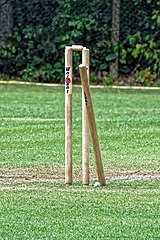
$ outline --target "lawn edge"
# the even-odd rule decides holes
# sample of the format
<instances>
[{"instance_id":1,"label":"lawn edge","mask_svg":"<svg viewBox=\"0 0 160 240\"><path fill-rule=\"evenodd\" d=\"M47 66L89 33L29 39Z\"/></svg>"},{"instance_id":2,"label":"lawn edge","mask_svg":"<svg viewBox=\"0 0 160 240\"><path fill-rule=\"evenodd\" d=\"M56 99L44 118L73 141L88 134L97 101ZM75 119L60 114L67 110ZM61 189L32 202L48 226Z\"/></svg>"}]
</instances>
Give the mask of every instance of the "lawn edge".
<instances>
[{"instance_id":1,"label":"lawn edge","mask_svg":"<svg viewBox=\"0 0 160 240\"><path fill-rule=\"evenodd\" d=\"M90 88L101 89L120 89L133 90L131 89L136 90L160 90L160 87L152 87L136 86L115 86L117 85L112 86L108 86L94 85L90 85ZM9 81L0 81L0 84L9 85L27 85L36 86L53 87L64 87L64 84L45 83L26 82L20 81L13 80ZM81 88L81 85L74 85L74 87Z\"/></svg>"}]
</instances>

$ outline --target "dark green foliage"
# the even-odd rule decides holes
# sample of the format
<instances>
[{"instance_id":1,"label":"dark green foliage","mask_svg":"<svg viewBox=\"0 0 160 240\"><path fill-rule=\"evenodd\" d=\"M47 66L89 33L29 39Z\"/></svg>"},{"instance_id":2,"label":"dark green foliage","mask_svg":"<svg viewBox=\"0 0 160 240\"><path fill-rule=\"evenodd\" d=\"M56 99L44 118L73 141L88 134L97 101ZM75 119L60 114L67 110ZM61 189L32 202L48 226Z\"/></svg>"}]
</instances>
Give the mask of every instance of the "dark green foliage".
<instances>
[{"instance_id":1,"label":"dark green foliage","mask_svg":"<svg viewBox=\"0 0 160 240\"><path fill-rule=\"evenodd\" d=\"M159 38L160 30L160 9L160 1L148 0L144 1L140 0L133 1L135 8L135 14L131 16L130 14L126 15L126 14L122 15L121 20L122 22L121 27L120 52L120 68L122 73L131 74L132 77L135 77L138 83L145 85L152 85L154 80L159 77L160 71L160 42ZM123 17L127 18L128 24L128 32L125 25ZM123 5L126 1L122 1ZM133 25L137 22L137 26ZM147 75L150 77L145 77L147 72Z\"/></svg>"},{"instance_id":2,"label":"dark green foliage","mask_svg":"<svg viewBox=\"0 0 160 240\"><path fill-rule=\"evenodd\" d=\"M159 65L160 45L159 36L160 16L158 3L154 0L133 0L129 2L126 0L121 1L121 17L120 42L115 46L112 45L111 38L112 0L106 1L94 0L94 1L56 0L13 0L14 16L14 27L12 36L8 40L7 46L0 50L0 58L3 59L3 64L1 67L1 73L21 78L24 80L46 82L59 82L63 81L64 75L63 71L64 61L64 49L66 45L81 44L91 49L91 68L92 76L98 75L97 80L92 79L97 83L112 84L112 79L108 76L110 64L115 61L118 52L119 53L120 71L120 75L134 75L142 71L148 71L155 81L159 73ZM81 58L76 54L74 59L75 77L77 74L77 70ZM149 80L146 85L152 85ZM141 84L145 84L142 79ZM128 8L130 5L130 11Z\"/></svg>"}]
</instances>

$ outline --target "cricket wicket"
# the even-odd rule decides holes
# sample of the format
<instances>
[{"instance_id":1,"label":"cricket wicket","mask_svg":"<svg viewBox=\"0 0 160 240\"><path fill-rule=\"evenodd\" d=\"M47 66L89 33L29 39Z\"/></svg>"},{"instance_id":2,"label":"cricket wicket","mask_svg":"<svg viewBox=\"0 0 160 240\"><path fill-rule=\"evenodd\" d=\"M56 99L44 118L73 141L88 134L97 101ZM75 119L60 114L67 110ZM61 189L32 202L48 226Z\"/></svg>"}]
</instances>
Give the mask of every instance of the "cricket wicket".
<instances>
[{"instance_id":1,"label":"cricket wicket","mask_svg":"<svg viewBox=\"0 0 160 240\"><path fill-rule=\"evenodd\" d=\"M92 110L91 115L87 108L86 99L89 96L86 96L83 84L84 81L87 81L87 85L89 86L89 68L90 62L89 49L80 45L74 45L65 47L65 184L72 184L72 81L73 63L72 56L73 51L80 51L82 54L82 65L85 66L85 70L80 67L80 74L82 79L83 77L82 84L82 181L83 185L89 185L89 128L93 138L95 133L92 134L92 132L96 131L95 120L93 122L92 127L88 120L89 119L91 120L94 115ZM99 181L101 185L105 185L105 182L101 157L96 157L97 152L97 148L94 148L97 170ZM100 149L98 146L98 156L100 156ZM97 137L95 144L99 145ZM84 70L86 75L84 77ZM95 135L97 136L97 131ZM93 144L94 147L94 141Z\"/></svg>"}]
</instances>

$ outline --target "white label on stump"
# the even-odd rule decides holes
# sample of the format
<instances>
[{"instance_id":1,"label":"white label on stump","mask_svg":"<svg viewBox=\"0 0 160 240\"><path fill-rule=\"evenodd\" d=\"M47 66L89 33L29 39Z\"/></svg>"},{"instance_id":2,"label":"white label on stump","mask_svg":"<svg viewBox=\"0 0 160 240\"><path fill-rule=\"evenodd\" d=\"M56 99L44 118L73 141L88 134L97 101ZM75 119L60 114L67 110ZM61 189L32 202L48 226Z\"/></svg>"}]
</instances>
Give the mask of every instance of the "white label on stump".
<instances>
[{"instance_id":1,"label":"white label on stump","mask_svg":"<svg viewBox=\"0 0 160 240\"><path fill-rule=\"evenodd\" d=\"M65 69L65 85L66 93L68 94L72 94L72 68L70 66L66 66Z\"/></svg>"}]
</instances>

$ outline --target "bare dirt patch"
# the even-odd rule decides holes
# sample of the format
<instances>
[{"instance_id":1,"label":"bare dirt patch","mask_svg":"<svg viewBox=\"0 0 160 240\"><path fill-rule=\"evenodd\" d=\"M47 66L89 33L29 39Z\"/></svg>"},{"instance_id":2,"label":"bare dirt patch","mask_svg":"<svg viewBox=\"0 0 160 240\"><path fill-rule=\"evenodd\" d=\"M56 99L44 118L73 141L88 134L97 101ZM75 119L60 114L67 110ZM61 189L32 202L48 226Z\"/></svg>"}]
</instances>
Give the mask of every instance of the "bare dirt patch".
<instances>
[{"instance_id":1,"label":"bare dirt patch","mask_svg":"<svg viewBox=\"0 0 160 240\"><path fill-rule=\"evenodd\" d=\"M0 168L0 188L1 190L5 188L17 186L19 184L27 184L34 183L64 183L64 168L56 167L58 168ZM109 169L105 169L106 182L107 181L152 181L154 180L159 181L160 179L160 171L155 171L135 170L113 169L107 170ZM82 172L80 168L75 168L73 172L73 178L75 182L77 181L81 181L81 178ZM96 172L95 170L91 169L90 173L90 177L92 181L97 181L97 177Z\"/></svg>"},{"instance_id":2,"label":"bare dirt patch","mask_svg":"<svg viewBox=\"0 0 160 240\"><path fill-rule=\"evenodd\" d=\"M107 174L106 172L106 180L115 181L138 181L143 180L147 181L148 180L160 180L160 171L140 170L109 170L111 171Z\"/></svg>"},{"instance_id":3,"label":"bare dirt patch","mask_svg":"<svg viewBox=\"0 0 160 240\"><path fill-rule=\"evenodd\" d=\"M29 183L36 182L52 182L50 183L58 182L62 182L64 179L64 169L62 168L0 168L0 182L13 182L11 183L20 182L31 182Z\"/></svg>"}]
</instances>

